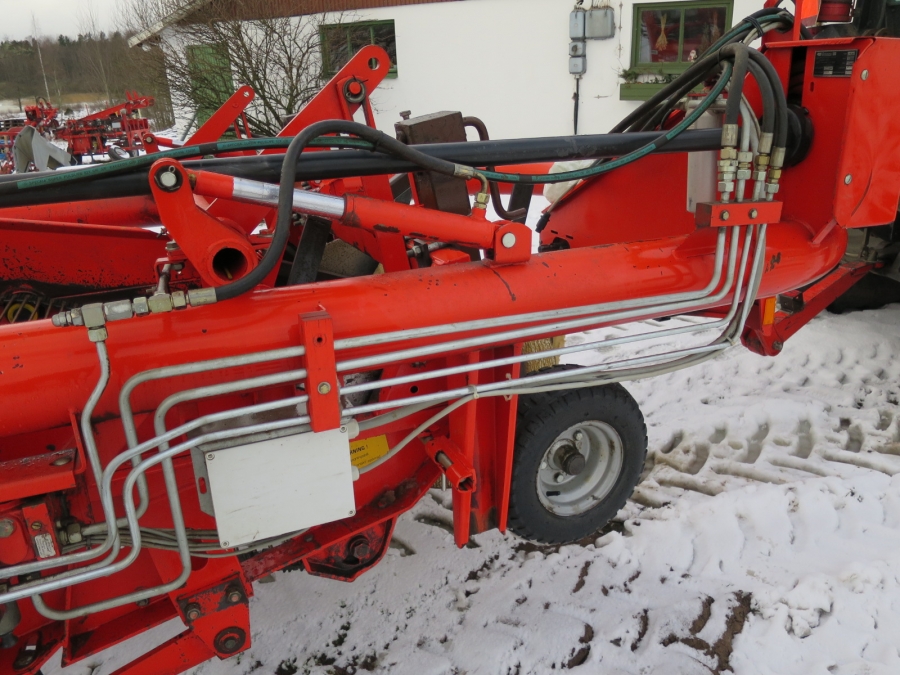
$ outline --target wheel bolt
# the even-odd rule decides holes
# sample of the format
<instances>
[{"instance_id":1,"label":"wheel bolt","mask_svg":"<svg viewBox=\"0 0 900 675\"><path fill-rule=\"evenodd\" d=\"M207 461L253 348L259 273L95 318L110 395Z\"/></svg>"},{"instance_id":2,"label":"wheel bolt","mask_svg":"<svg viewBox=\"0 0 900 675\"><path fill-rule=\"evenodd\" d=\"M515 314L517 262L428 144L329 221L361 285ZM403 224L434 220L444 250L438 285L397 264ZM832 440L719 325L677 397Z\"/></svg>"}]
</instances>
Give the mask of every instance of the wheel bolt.
<instances>
[{"instance_id":1,"label":"wheel bolt","mask_svg":"<svg viewBox=\"0 0 900 675\"><path fill-rule=\"evenodd\" d=\"M560 472L556 474L555 479L558 484L564 482L565 478L565 474L561 472Z\"/></svg>"}]
</instances>

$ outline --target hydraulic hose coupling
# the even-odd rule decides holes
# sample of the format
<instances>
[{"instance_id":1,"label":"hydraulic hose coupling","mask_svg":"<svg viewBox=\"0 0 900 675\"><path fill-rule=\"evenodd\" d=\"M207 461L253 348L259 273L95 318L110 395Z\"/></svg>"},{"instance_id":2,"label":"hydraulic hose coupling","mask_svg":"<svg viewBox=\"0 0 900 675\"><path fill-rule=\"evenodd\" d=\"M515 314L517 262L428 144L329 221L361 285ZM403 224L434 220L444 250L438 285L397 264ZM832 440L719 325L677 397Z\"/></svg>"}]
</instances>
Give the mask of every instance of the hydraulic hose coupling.
<instances>
[{"instance_id":1,"label":"hydraulic hose coupling","mask_svg":"<svg viewBox=\"0 0 900 675\"><path fill-rule=\"evenodd\" d=\"M774 199L774 195L779 191L779 182L782 172L786 151L784 147L776 147L773 151L771 158L765 189L765 198L770 201Z\"/></svg>"},{"instance_id":2,"label":"hydraulic hose coupling","mask_svg":"<svg viewBox=\"0 0 900 675\"><path fill-rule=\"evenodd\" d=\"M723 126L722 139L723 147L720 152L720 158L718 162L717 191L721 194L720 201L729 202L735 189L735 183L738 167L738 154L737 150L738 130L738 124L726 124Z\"/></svg>"}]
</instances>

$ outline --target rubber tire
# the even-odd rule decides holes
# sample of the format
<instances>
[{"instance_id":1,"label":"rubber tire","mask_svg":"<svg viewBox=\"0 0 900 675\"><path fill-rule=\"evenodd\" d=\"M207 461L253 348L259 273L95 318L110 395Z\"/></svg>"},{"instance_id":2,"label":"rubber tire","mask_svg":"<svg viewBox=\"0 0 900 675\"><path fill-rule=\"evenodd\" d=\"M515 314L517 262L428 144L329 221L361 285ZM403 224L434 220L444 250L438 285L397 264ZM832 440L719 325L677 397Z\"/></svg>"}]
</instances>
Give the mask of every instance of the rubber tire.
<instances>
[{"instance_id":1,"label":"rubber tire","mask_svg":"<svg viewBox=\"0 0 900 675\"><path fill-rule=\"evenodd\" d=\"M508 527L519 536L530 540L551 544L563 544L583 539L598 532L615 516L629 498L640 479L647 451L646 425L635 399L619 383L602 386L524 396L520 396L511 484ZM537 494L536 478L540 463L554 439L564 430L579 422L595 420L607 423L617 431L623 443L623 465L617 481L607 496L586 512L573 516L559 516L545 509ZM557 366L551 370L570 369Z\"/></svg>"}]
</instances>

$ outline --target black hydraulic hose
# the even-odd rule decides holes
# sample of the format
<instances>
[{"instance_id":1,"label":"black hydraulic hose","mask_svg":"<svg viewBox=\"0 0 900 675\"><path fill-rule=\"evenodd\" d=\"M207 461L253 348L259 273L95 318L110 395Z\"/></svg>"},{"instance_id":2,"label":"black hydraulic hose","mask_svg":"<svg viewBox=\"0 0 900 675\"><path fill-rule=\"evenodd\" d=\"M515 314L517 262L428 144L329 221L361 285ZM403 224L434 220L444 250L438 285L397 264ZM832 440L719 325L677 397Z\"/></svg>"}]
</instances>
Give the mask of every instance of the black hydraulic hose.
<instances>
[{"instance_id":1,"label":"black hydraulic hose","mask_svg":"<svg viewBox=\"0 0 900 675\"><path fill-rule=\"evenodd\" d=\"M293 212L293 195L296 178L298 159L310 141L320 136L337 133L351 134L373 143L376 149L380 148L413 162L422 168L451 176L468 177L474 174L472 170L449 161L426 155L375 129L359 123L340 120L326 120L309 125L292 140L284 156L281 170L275 232L270 245L259 264L246 275L235 281L215 289L217 302L236 297L256 287L269 273L280 260L289 238Z\"/></svg>"},{"instance_id":2,"label":"black hydraulic hose","mask_svg":"<svg viewBox=\"0 0 900 675\"><path fill-rule=\"evenodd\" d=\"M775 95L770 82L762 69L752 58L749 63L749 69L757 84L761 94L763 109L761 128L761 133L773 133L776 119L776 110Z\"/></svg>"},{"instance_id":3,"label":"black hydraulic hose","mask_svg":"<svg viewBox=\"0 0 900 675\"><path fill-rule=\"evenodd\" d=\"M720 54L724 56L733 55L734 61L734 68L726 104L724 124L736 125L740 116L741 102L744 82L747 74L750 59L748 47L741 43L732 43L720 50Z\"/></svg>"},{"instance_id":4,"label":"black hydraulic hose","mask_svg":"<svg viewBox=\"0 0 900 675\"><path fill-rule=\"evenodd\" d=\"M228 284L215 288L216 301L222 301L236 297L250 290L262 282L280 260L289 238L293 211L293 192L295 184L296 163L309 141L330 131L319 131L325 122L310 125L300 132L290 143L283 159L276 226L271 243L257 266L246 275Z\"/></svg>"},{"instance_id":5,"label":"black hydraulic hose","mask_svg":"<svg viewBox=\"0 0 900 675\"><path fill-rule=\"evenodd\" d=\"M726 43L718 43L705 53L690 67L675 80L667 85L622 120L612 129L610 133L619 133L636 128L645 129L649 117L656 117L656 109L663 101L674 98L674 93L678 90L684 89L683 78L691 78L695 83L684 92L689 91L705 79L709 68L703 68L701 73L701 66L707 57L725 45L744 38L752 30L752 25L748 22L744 22L736 27L727 35L722 38ZM766 8L751 14L749 18L758 19L779 18L786 24L792 24L794 18L784 11L774 8ZM664 112L660 119L665 116Z\"/></svg>"},{"instance_id":6,"label":"black hydraulic hose","mask_svg":"<svg viewBox=\"0 0 900 675\"><path fill-rule=\"evenodd\" d=\"M749 52L751 58L761 67L773 90L775 102L776 116L774 147L779 148L785 148L787 144L788 122L788 114L786 97L776 70L770 61L755 49Z\"/></svg>"}]
</instances>

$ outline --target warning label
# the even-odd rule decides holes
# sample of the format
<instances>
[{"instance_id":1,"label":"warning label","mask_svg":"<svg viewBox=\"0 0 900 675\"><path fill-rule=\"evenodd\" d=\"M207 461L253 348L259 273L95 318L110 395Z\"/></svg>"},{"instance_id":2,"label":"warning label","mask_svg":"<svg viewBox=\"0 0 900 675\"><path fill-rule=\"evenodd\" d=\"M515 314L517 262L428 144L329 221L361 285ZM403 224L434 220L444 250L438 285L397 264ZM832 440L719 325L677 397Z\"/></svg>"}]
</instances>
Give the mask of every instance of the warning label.
<instances>
[{"instance_id":1,"label":"warning label","mask_svg":"<svg viewBox=\"0 0 900 675\"><path fill-rule=\"evenodd\" d=\"M377 436L353 441L350 444L351 460L352 465L359 469L364 467L374 462L388 453L389 447L386 435Z\"/></svg>"}]
</instances>

